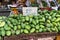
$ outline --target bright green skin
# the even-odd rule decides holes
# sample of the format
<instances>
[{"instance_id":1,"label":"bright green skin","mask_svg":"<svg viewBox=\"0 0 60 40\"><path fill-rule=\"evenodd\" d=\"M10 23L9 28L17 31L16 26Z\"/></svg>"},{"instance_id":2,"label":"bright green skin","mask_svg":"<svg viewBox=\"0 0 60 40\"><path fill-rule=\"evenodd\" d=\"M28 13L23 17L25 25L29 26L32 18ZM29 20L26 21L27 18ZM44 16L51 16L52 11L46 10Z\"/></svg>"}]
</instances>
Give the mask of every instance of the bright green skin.
<instances>
[{"instance_id":1,"label":"bright green skin","mask_svg":"<svg viewBox=\"0 0 60 40\"><path fill-rule=\"evenodd\" d=\"M8 36L11 36L11 31L6 31L6 35Z\"/></svg>"}]
</instances>

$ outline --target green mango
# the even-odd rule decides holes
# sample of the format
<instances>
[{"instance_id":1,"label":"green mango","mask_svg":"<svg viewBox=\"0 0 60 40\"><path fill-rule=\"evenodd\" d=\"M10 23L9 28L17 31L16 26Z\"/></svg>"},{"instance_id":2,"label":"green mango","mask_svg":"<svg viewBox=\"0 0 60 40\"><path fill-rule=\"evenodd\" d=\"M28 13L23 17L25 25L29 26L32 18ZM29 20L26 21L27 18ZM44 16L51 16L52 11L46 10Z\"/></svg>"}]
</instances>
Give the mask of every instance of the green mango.
<instances>
[{"instance_id":1,"label":"green mango","mask_svg":"<svg viewBox=\"0 0 60 40\"><path fill-rule=\"evenodd\" d=\"M5 25L5 21L1 20L0 21L0 27L3 27Z\"/></svg>"},{"instance_id":2,"label":"green mango","mask_svg":"<svg viewBox=\"0 0 60 40\"><path fill-rule=\"evenodd\" d=\"M35 32L35 28L32 28L30 31L30 33L34 33Z\"/></svg>"},{"instance_id":3,"label":"green mango","mask_svg":"<svg viewBox=\"0 0 60 40\"><path fill-rule=\"evenodd\" d=\"M25 18L26 21L29 21L29 17L27 15Z\"/></svg>"},{"instance_id":4,"label":"green mango","mask_svg":"<svg viewBox=\"0 0 60 40\"><path fill-rule=\"evenodd\" d=\"M30 30L31 26L30 28L30 25L25 25L25 29Z\"/></svg>"},{"instance_id":5,"label":"green mango","mask_svg":"<svg viewBox=\"0 0 60 40\"><path fill-rule=\"evenodd\" d=\"M23 33L24 31L24 29L21 29L20 32Z\"/></svg>"},{"instance_id":6,"label":"green mango","mask_svg":"<svg viewBox=\"0 0 60 40\"><path fill-rule=\"evenodd\" d=\"M39 32L43 32L43 29L41 28L40 27Z\"/></svg>"},{"instance_id":7,"label":"green mango","mask_svg":"<svg viewBox=\"0 0 60 40\"><path fill-rule=\"evenodd\" d=\"M6 31L6 35L9 36L11 36L12 32L11 34L11 31Z\"/></svg>"},{"instance_id":8,"label":"green mango","mask_svg":"<svg viewBox=\"0 0 60 40\"><path fill-rule=\"evenodd\" d=\"M1 36L5 36L5 30L1 30Z\"/></svg>"},{"instance_id":9,"label":"green mango","mask_svg":"<svg viewBox=\"0 0 60 40\"><path fill-rule=\"evenodd\" d=\"M13 30L17 30L17 26L15 26L14 25Z\"/></svg>"},{"instance_id":10,"label":"green mango","mask_svg":"<svg viewBox=\"0 0 60 40\"><path fill-rule=\"evenodd\" d=\"M12 28L11 31L12 35L15 35L15 32Z\"/></svg>"},{"instance_id":11,"label":"green mango","mask_svg":"<svg viewBox=\"0 0 60 40\"><path fill-rule=\"evenodd\" d=\"M39 29L41 27L38 25L36 25L36 29Z\"/></svg>"},{"instance_id":12,"label":"green mango","mask_svg":"<svg viewBox=\"0 0 60 40\"><path fill-rule=\"evenodd\" d=\"M38 31L40 30L36 30L36 33L40 32Z\"/></svg>"},{"instance_id":13,"label":"green mango","mask_svg":"<svg viewBox=\"0 0 60 40\"><path fill-rule=\"evenodd\" d=\"M21 25L17 25L17 27L20 31L21 28Z\"/></svg>"},{"instance_id":14,"label":"green mango","mask_svg":"<svg viewBox=\"0 0 60 40\"><path fill-rule=\"evenodd\" d=\"M44 25L40 25L40 28L44 28L45 26Z\"/></svg>"},{"instance_id":15,"label":"green mango","mask_svg":"<svg viewBox=\"0 0 60 40\"><path fill-rule=\"evenodd\" d=\"M16 30L16 35L19 35L20 34L20 30Z\"/></svg>"},{"instance_id":16,"label":"green mango","mask_svg":"<svg viewBox=\"0 0 60 40\"><path fill-rule=\"evenodd\" d=\"M26 29L24 29L24 33L28 34L30 32Z\"/></svg>"},{"instance_id":17,"label":"green mango","mask_svg":"<svg viewBox=\"0 0 60 40\"><path fill-rule=\"evenodd\" d=\"M58 18L54 21L56 22L60 21L60 18Z\"/></svg>"},{"instance_id":18,"label":"green mango","mask_svg":"<svg viewBox=\"0 0 60 40\"><path fill-rule=\"evenodd\" d=\"M11 30L11 27L7 25L5 25L4 28L6 30Z\"/></svg>"}]
</instances>

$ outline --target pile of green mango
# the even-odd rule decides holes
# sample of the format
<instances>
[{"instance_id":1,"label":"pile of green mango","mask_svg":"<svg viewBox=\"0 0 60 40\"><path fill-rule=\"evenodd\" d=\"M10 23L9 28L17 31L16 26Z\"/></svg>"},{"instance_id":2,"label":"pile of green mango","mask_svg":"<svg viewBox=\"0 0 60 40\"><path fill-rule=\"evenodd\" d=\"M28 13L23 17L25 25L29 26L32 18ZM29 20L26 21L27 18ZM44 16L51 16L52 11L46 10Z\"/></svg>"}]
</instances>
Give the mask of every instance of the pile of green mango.
<instances>
[{"instance_id":1,"label":"pile of green mango","mask_svg":"<svg viewBox=\"0 0 60 40\"><path fill-rule=\"evenodd\" d=\"M37 15L33 16L35 15L23 16L22 14L16 15L10 15L9 17L1 16L0 17L0 35L1 37L14 35L25 34L37 33L44 32L60 32L60 11L53 10L51 11L43 10L45 11L38 11L38 15L36 16Z\"/></svg>"}]
</instances>

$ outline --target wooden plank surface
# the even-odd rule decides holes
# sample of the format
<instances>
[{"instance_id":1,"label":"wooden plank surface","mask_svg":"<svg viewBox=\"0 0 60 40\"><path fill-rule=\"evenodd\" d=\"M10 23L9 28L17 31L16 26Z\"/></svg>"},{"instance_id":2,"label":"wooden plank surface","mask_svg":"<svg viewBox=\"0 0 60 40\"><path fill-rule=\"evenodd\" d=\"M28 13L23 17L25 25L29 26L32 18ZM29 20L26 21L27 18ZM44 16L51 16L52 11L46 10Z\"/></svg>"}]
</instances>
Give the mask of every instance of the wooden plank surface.
<instances>
[{"instance_id":1,"label":"wooden plank surface","mask_svg":"<svg viewBox=\"0 0 60 40\"><path fill-rule=\"evenodd\" d=\"M56 36L57 33L52 32L54 33L47 32L45 33L37 33L29 34L25 34L15 35L8 37L7 36L3 38L5 39L3 40L25 40L26 38L26 40L30 39L34 39L34 40L38 38L45 38L49 37Z\"/></svg>"},{"instance_id":2,"label":"wooden plank surface","mask_svg":"<svg viewBox=\"0 0 60 40\"><path fill-rule=\"evenodd\" d=\"M56 37L56 40L60 40L60 35Z\"/></svg>"}]
</instances>

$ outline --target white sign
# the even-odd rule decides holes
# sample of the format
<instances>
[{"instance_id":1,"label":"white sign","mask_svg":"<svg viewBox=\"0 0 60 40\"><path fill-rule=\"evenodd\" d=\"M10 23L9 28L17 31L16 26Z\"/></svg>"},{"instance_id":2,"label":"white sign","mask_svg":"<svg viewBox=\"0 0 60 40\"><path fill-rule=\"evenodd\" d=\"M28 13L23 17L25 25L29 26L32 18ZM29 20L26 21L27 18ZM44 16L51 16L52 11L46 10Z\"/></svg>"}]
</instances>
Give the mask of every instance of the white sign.
<instances>
[{"instance_id":1,"label":"white sign","mask_svg":"<svg viewBox=\"0 0 60 40\"><path fill-rule=\"evenodd\" d=\"M51 9L58 10L58 7L51 7L53 8Z\"/></svg>"},{"instance_id":2,"label":"white sign","mask_svg":"<svg viewBox=\"0 0 60 40\"><path fill-rule=\"evenodd\" d=\"M22 8L23 14L24 16L29 15L37 15L38 11L37 13L38 9L38 7L24 7Z\"/></svg>"}]
</instances>

